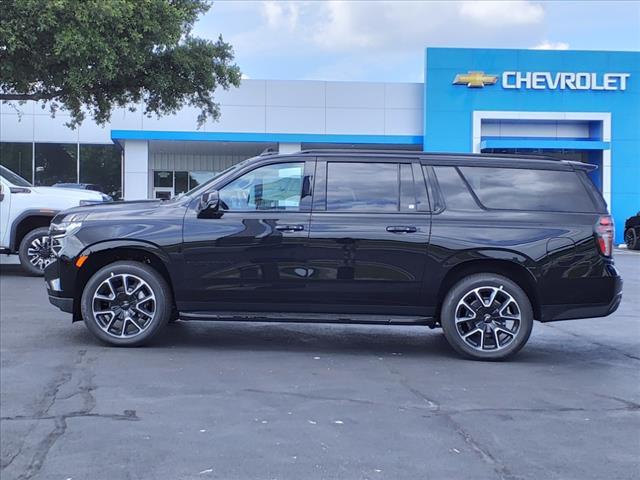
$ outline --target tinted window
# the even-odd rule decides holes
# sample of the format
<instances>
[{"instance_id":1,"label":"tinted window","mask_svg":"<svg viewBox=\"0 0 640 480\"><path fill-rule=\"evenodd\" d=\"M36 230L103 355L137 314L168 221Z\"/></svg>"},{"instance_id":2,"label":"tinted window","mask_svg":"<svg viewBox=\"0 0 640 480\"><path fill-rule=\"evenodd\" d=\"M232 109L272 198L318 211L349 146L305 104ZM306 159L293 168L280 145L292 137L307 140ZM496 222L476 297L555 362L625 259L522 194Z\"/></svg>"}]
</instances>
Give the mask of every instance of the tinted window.
<instances>
[{"instance_id":1,"label":"tinted window","mask_svg":"<svg viewBox=\"0 0 640 480\"><path fill-rule=\"evenodd\" d=\"M398 211L399 195L398 164L380 163L354 163L328 162L327 191L327 211L393 212Z\"/></svg>"},{"instance_id":2,"label":"tinted window","mask_svg":"<svg viewBox=\"0 0 640 480\"><path fill-rule=\"evenodd\" d=\"M16 174L3 166L0 166L0 176L13 185L21 187L28 187L33 186L28 182L22 177Z\"/></svg>"},{"instance_id":3,"label":"tinted window","mask_svg":"<svg viewBox=\"0 0 640 480\"><path fill-rule=\"evenodd\" d=\"M416 199L413 174L412 168L410 164L400 164L400 205L402 211L416 211Z\"/></svg>"},{"instance_id":4,"label":"tinted window","mask_svg":"<svg viewBox=\"0 0 640 480\"><path fill-rule=\"evenodd\" d=\"M561 171L505 168L473 167L461 167L461 172L469 183L482 204L488 208L518 210L533 210L571 212L595 212L594 205L584 186L574 171Z\"/></svg>"},{"instance_id":5,"label":"tinted window","mask_svg":"<svg viewBox=\"0 0 640 480\"><path fill-rule=\"evenodd\" d=\"M478 210L479 207L455 167L435 166L433 169L436 175L439 187L444 199L447 210Z\"/></svg>"},{"instance_id":6,"label":"tinted window","mask_svg":"<svg viewBox=\"0 0 640 480\"><path fill-rule=\"evenodd\" d=\"M304 162L277 164L264 166L251 171L231 182L221 189L219 193L221 207L226 210L237 210L241 211L254 210L298 210L300 206L304 173Z\"/></svg>"}]
</instances>

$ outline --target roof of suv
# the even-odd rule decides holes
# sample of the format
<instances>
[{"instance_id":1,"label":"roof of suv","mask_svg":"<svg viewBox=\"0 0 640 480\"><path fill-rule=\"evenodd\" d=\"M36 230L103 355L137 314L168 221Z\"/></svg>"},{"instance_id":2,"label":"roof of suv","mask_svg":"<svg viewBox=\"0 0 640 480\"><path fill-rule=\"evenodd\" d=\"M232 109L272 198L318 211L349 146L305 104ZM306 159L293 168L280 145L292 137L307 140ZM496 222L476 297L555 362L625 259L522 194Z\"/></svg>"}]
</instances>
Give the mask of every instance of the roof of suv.
<instances>
[{"instance_id":1,"label":"roof of suv","mask_svg":"<svg viewBox=\"0 0 640 480\"><path fill-rule=\"evenodd\" d=\"M490 164L494 166L533 167L541 167L554 169L563 169L572 168L590 171L598 167L594 165L575 161L565 160L546 155L522 154L450 153L437 153L409 150L344 149L310 149L288 154L281 154L267 150L260 156L320 155L330 157L356 157L365 161L369 159L377 159L384 157L418 158L426 160L441 160L445 163L472 163L476 164L480 161L483 165Z\"/></svg>"}]
</instances>

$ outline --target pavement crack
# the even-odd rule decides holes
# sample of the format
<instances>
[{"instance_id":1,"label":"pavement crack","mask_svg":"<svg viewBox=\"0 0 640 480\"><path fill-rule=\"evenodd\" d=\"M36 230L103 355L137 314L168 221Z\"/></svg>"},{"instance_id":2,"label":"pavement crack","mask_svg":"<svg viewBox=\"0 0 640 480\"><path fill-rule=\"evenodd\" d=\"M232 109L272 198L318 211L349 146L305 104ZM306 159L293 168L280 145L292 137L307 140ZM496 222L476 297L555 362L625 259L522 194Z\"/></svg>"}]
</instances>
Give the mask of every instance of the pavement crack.
<instances>
[{"instance_id":1,"label":"pavement crack","mask_svg":"<svg viewBox=\"0 0 640 480\"><path fill-rule=\"evenodd\" d=\"M49 452L59 438L66 433L67 425L67 419L82 416L94 416L91 412L95 406L95 399L92 392L96 389L92 384L93 374L86 368L87 362L86 356L87 350L83 349L78 351L70 365L66 365L56 379L45 391L40 403L40 407L33 415L8 417L3 417L2 420L15 420L22 419L35 421L34 425L29 428L23 439L18 451L9 461L2 465L2 471L6 470L17 458L25 453L24 446L26 439L32 434L39 421L53 421L54 427L45 438L36 444L32 451L31 458L25 470L18 476L18 480L29 480L39 473L46 459ZM78 411L57 415L50 415L49 413L58 401L69 399L79 394L82 399L82 408ZM59 396L60 392L65 385L69 384L78 370L80 371L78 390L66 396Z\"/></svg>"},{"instance_id":2,"label":"pavement crack","mask_svg":"<svg viewBox=\"0 0 640 480\"><path fill-rule=\"evenodd\" d=\"M32 460L27 467L25 472L20 475L17 480L28 480L34 477L40 470L47 457L48 453L55 443L66 431L67 426L66 419L61 417L55 417L54 422L54 428L37 446L33 456Z\"/></svg>"},{"instance_id":3,"label":"pavement crack","mask_svg":"<svg viewBox=\"0 0 640 480\"><path fill-rule=\"evenodd\" d=\"M399 383L413 395L426 402L430 411L435 415L443 417L452 427L455 433L460 436L469 447L487 464L492 468L501 480L516 480L522 478L514 475L504 463L499 461L492 455L488 449L482 447L452 416L456 412L442 410L439 403L411 385L407 378L398 370L389 364L385 363L386 368L399 382Z\"/></svg>"},{"instance_id":4,"label":"pavement crack","mask_svg":"<svg viewBox=\"0 0 640 480\"><path fill-rule=\"evenodd\" d=\"M368 400L347 398L348 397L340 397L326 396L302 393L297 392L275 391L259 389L243 389L242 391L250 393L255 393L275 395L281 395L290 396L312 400L320 400L333 401L348 402L360 404L375 405L382 405L380 403Z\"/></svg>"},{"instance_id":5,"label":"pavement crack","mask_svg":"<svg viewBox=\"0 0 640 480\"><path fill-rule=\"evenodd\" d=\"M515 480L523 478L513 474L505 464L499 461L491 454L489 450L480 445L467 431L449 415L445 415L455 431L474 452L486 463L491 466L501 480Z\"/></svg>"},{"instance_id":6,"label":"pavement crack","mask_svg":"<svg viewBox=\"0 0 640 480\"><path fill-rule=\"evenodd\" d=\"M401 385L416 397L423 401L427 404L429 410L435 412L440 411L440 404L434 400L430 398L422 392L416 388L411 385L404 375L403 375L396 369L387 363L385 365L390 373L398 380Z\"/></svg>"},{"instance_id":7,"label":"pavement crack","mask_svg":"<svg viewBox=\"0 0 640 480\"><path fill-rule=\"evenodd\" d=\"M560 327L558 325L546 324L547 327L555 329L574 337L579 338L587 342L600 347L604 348L609 349L630 359L640 361L640 357L626 352L618 348L593 340L588 337Z\"/></svg>"}]
</instances>

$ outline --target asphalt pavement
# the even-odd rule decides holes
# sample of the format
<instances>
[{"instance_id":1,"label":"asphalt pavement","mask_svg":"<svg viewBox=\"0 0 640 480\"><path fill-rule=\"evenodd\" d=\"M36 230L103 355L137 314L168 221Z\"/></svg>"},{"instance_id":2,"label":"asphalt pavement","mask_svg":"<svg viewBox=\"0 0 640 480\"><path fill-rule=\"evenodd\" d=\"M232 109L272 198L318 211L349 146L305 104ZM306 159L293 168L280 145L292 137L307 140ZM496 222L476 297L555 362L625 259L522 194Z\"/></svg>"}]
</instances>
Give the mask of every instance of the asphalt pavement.
<instances>
[{"instance_id":1,"label":"asphalt pavement","mask_svg":"<svg viewBox=\"0 0 640 480\"><path fill-rule=\"evenodd\" d=\"M135 349L111 348L99 344L82 325L48 304L42 279L23 276L17 265L0 266L0 479L102 480L127 479L474 479L640 479L640 253L616 250L616 262L625 280L624 299L617 313L607 318L534 325L533 335L524 350L510 362L486 363L462 360L452 352L440 331L416 327L180 322L167 328L149 347Z\"/></svg>"}]
</instances>

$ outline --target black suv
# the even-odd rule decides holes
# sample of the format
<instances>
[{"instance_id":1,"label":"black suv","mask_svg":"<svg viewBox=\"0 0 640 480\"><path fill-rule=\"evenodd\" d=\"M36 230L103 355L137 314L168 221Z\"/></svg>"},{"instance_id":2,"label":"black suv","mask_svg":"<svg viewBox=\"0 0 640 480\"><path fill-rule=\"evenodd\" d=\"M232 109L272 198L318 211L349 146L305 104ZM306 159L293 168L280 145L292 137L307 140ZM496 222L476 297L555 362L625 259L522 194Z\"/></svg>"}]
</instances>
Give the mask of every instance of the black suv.
<instances>
[{"instance_id":1,"label":"black suv","mask_svg":"<svg viewBox=\"0 0 640 480\"><path fill-rule=\"evenodd\" d=\"M136 201L73 208L56 216L49 230L59 258L44 271L50 302L84 322L95 336L112 345L139 345L150 340L166 323L178 319L363 323L441 326L452 347L469 358L495 360L515 354L529 339L534 318L543 322L576 318L605 316L615 311L621 299L622 282L612 259L613 225L603 199L588 178L589 165L539 157L437 154L404 151L316 150L287 155L265 154L237 164L196 189L167 201Z\"/></svg>"},{"instance_id":2,"label":"black suv","mask_svg":"<svg viewBox=\"0 0 640 480\"><path fill-rule=\"evenodd\" d=\"M640 211L635 216L629 217L625 222L624 233L624 237L625 243L630 250L640 250Z\"/></svg>"}]
</instances>

